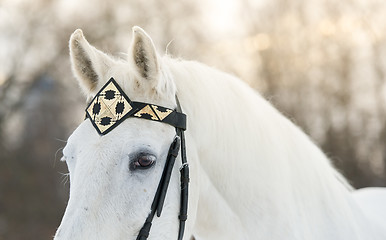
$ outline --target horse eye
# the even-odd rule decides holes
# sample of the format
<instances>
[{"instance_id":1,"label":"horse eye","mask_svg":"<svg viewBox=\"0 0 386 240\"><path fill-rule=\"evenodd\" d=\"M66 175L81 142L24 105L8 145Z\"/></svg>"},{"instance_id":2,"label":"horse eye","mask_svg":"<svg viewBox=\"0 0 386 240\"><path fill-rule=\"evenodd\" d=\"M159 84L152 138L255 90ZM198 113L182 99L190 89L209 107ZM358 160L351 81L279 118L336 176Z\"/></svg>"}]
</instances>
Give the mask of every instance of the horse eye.
<instances>
[{"instance_id":1,"label":"horse eye","mask_svg":"<svg viewBox=\"0 0 386 240\"><path fill-rule=\"evenodd\" d=\"M138 169L136 168L142 169L146 169L150 167L155 163L156 159L157 158L153 155L149 154L139 154L136 158L132 164L132 169Z\"/></svg>"}]
</instances>

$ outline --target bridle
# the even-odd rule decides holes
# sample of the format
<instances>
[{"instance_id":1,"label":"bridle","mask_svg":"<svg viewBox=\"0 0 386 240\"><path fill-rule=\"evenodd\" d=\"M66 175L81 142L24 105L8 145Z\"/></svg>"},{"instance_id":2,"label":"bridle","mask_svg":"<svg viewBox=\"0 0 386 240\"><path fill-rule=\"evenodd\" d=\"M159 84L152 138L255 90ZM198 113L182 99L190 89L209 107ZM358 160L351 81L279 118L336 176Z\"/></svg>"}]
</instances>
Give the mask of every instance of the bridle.
<instances>
[{"instance_id":1,"label":"bridle","mask_svg":"<svg viewBox=\"0 0 386 240\"><path fill-rule=\"evenodd\" d=\"M177 108L173 110L168 108L148 103L131 101L112 77L101 89L92 100L86 109L86 118L89 118L97 131L101 135L105 135L117 126L128 117L135 117L165 123L175 127L176 135L170 146L166 161L158 187L151 206L150 212L138 234L137 240L145 240L148 238L154 216L160 217L161 215L174 164L179 152L181 151L180 181L181 185L179 224L178 240L182 240L184 234L185 224L187 219L188 201L189 169L186 156L186 149L184 133L186 129L186 116L182 111L178 98L176 95Z\"/></svg>"}]
</instances>

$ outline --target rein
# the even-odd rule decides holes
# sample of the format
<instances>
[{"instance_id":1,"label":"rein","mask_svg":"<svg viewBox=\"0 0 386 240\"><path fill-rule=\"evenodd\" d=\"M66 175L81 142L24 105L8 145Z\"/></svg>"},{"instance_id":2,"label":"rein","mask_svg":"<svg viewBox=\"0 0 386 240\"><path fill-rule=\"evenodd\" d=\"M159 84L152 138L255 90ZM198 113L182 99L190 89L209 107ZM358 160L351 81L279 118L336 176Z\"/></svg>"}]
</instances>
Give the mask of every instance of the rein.
<instances>
[{"instance_id":1,"label":"rein","mask_svg":"<svg viewBox=\"0 0 386 240\"><path fill-rule=\"evenodd\" d=\"M138 234L137 240L146 240L150 232L154 216L160 217L161 215L174 164L179 152L181 152L180 180L181 188L179 222L178 240L182 240L185 228L185 223L187 219L188 201L189 171L189 166L187 162L184 131L186 130L186 116L182 111L178 98L176 97L177 107L175 110L147 103L131 101L112 77L95 96L86 109L86 118L89 118L97 131L101 135L105 135L117 126L128 117L133 117L166 123L174 127L176 131L176 135L170 147L159 184L151 206L150 212Z\"/></svg>"}]
</instances>

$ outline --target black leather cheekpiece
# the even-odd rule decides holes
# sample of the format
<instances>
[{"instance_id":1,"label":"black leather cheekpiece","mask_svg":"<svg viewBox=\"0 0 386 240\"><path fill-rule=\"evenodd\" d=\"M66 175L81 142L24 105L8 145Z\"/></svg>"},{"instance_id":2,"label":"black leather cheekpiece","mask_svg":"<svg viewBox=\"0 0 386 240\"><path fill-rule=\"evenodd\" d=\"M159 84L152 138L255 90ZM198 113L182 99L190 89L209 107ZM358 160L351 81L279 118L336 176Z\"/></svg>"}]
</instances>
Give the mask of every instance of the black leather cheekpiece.
<instances>
[{"instance_id":1,"label":"black leather cheekpiece","mask_svg":"<svg viewBox=\"0 0 386 240\"><path fill-rule=\"evenodd\" d=\"M124 120L129 117L133 117L166 123L177 128L185 130L186 128L186 115L175 110L152 104L140 102L131 101L118 84L112 77L95 96L86 109L86 118L89 118L97 131L101 135L105 135L117 126Z\"/></svg>"}]
</instances>

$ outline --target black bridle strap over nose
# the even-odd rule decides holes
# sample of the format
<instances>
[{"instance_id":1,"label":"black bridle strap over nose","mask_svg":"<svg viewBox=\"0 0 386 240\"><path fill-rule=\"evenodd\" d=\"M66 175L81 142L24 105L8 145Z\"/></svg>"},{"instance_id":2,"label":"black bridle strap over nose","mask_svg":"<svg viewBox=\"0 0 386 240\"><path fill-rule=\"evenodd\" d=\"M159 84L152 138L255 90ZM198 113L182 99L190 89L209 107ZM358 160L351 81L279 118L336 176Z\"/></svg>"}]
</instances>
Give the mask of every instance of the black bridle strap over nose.
<instances>
[{"instance_id":1,"label":"black bridle strap over nose","mask_svg":"<svg viewBox=\"0 0 386 240\"><path fill-rule=\"evenodd\" d=\"M171 145L169 149L168 155L162 175L154 198L151 207L151 211L146 220L137 237L137 240L145 240L148 238L152 224L153 219L156 213L159 218L161 215L166 195L175 161L178 155L179 151L181 151L181 158L182 164L180 170L181 178L180 176L181 186L180 211L179 218L180 223L179 225L178 240L182 240L184 234L185 224L187 219L188 201L189 168L187 161L186 154L185 138L184 133L185 128L176 127L176 136ZM181 108L180 104L176 96L177 106L176 112L183 114Z\"/></svg>"}]
</instances>

